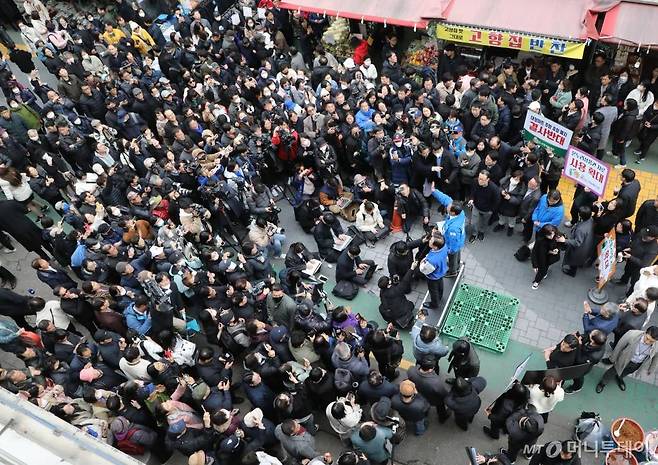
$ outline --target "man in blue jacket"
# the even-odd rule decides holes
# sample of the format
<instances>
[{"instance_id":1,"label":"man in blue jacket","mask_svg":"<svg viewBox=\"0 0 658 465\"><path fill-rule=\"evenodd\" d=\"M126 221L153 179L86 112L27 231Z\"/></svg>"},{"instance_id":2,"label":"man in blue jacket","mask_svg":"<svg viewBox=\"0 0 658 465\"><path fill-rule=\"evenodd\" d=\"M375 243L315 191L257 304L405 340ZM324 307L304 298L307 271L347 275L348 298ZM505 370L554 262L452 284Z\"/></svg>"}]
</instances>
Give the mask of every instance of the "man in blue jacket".
<instances>
[{"instance_id":1,"label":"man in blue jacket","mask_svg":"<svg viewBox=\"0 0 658 465\"><path fill-rule=\"evenodd\" d=\"M600 330L606 335L612 332L617 326L619 322L619 309L618 305L612 302L607 302L599 309L592 309L587 301L584 302L583 327L585 333L589 333L595 330Z\"/></svg>"},{"instance_id":2,"label":"man in blue jacket","mask_svg":"<svg viewBox=\"0 0 658 465\"><path fill-rule=\"evenodd\" d=\"M427 271L421 270L425 275L427 279L430 301L423 304L423 306L433 309L438 309L440 305L443 295L443 278L446 274L448 269L448 248L445 244L444 236L440 235L437 237L432 237L429 242L430 251L424 260L427 262Z\"/></svg>"},{"instance_id":3,"label":"man in blue jacket","mask_svg":"<svg viewBox=\"0 0 658 465\"><path fill-rule=\"evenodd\" d=\"M448 215L443 224L441 231L445 240L448 253L448 270L446 276L451 277L458 274L461 252L465 243L465 224L466 218L460 202L453 202L452 198L438 190L434 189L432 195L446 210Z\"/></svg>"},{"instance_id":4,"label":"man in blue jacket","mask_svg":"<svg viewBox=\"0 0 658 465\"><path fill-rule=\"evenodd\" d=\"M564 207L562 201L560 192L557 190L553 190L541 197L532 215L533 227L534 232L538 231L545 225L550 224L556 227L559 227L562 221L564 214ZM530 239L529 236L527 239L528 243Z\"/></svg>"},{"instance_id":5,"label":"man in blue jacket","mask_svg":"<svg viewBox=\"0 0 658 465\"><path fill-rule=\"evenodd\" d=\"M127 327L137 332L140 336L144 336L151 330L152 322L150 313L148 310L148 305L149 301L147 296L139 295L135 299L135 301L130 303L126 308L124 312Z\"/></svg>"}]
</instances>

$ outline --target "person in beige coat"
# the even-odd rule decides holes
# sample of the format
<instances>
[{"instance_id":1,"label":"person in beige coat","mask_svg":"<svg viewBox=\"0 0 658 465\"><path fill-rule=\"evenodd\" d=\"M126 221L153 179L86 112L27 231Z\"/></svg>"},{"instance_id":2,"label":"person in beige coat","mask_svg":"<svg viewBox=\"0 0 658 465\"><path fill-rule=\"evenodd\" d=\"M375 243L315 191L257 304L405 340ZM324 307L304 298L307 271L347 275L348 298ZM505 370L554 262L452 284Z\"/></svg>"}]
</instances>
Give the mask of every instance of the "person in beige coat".
<instances>
[{"instance_id":1,"label":"person in beige coat","mask_svg":"<svg viewBox=\"0 0 658 465\"><path fill-rule=\"evenodd\" d=\"M390 223L382 218L378 205L372 202L365 200L360 206L355 219L357 229L362 232L367 240L368 241L373 243L389 234L390 230Z\"/></svg>"},{"instance_id":2,"label":"person in beige coat","mask_svg":"<svg viewBox=\"0 0 658 465\"><path fill-rule=\"evenodd\" d=\"M626 386L623 380L624 377L637 371L644 368L647 374L651 374L658 365L658 332L658 326L650 326L646 331L638 330L630 330L623 336L615 348L610 358L613 364L604 374L596 387L596 392L601 393L609 381L614 377L619 387L622 391L626 391Z\"/></svg>"}]
</instances>

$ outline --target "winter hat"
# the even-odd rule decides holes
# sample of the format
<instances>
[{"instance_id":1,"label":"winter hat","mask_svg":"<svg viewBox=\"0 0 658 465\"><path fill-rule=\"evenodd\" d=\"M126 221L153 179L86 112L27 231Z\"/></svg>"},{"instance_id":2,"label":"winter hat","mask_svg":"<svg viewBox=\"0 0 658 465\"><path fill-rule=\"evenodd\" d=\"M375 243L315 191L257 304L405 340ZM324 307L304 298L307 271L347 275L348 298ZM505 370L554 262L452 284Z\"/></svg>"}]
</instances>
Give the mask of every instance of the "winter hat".
<instances>
[{"instance_id":1,"label":"winter hat","mask_svg":"<svg viewBox=\"0 0 658 465\"><path fill-rule=\"evenodd\" d=\"M244 415L243 421L246 426L250 428L255 428L260 426L263 422L263 413L260 408L256 408Z\"/></svg>"},{"instance_id":2,"label":"winter hat","mask_svg":"<svg viewBox=\"0 0 658 465\"><path fill-rule=\"evenodd\" d=\"M219 447L221 451L227 452L231 452L235 450L239 445L240 442L236 435L232 435L222 440Z\"/></svg>"},{"instance_id":3,"label":"winter hat","mask_svg":"<svg viewBox=\"0 0 658 465\"><path fill-rule=\"evenodd\" d=\"M130 428L130 423L128 419L123 416L119 416L113 420L110 426L111 432L116 435L126 432Z\"/></svg>"},{"instance_id":4,"label":"winter hat","mask_svg":"<svg viewBox=\"0 0 658 465\"><path fill-rule=\"evenodd\" d=\"M86 382L91 382L95 379L97 374L95 369L91 367L84 369L80 371L79 377L81 381Z\"/></svg>"},{"instance_id":5,"label":"winter hat","mask_svg":"<svg viewBox=\"0 0 658 465\"><path fill-rule=\"evenodd\" d=\"M349 359L351 355L351 351L350 347L347 343L343 342L339 342L336 346L334 350L337 355L339 359L344 361Z\"/></svg>"},{"instance_id":6,"label":"winter hat","mask_svg":"<svg viewBox=\"0 0 658 465\"><path fill-rule=\"evenodd\" d=\"M183 432L186 428L186 426L185 421L181 419L171 424L168 429L168 433L175 436L178 435Z\"/></svg>"},{"instance_id":7,"label":"winter hat","mask_svg":"<svg viewBox=\"0 0 658 465\"><path fill-rule=\"evenodd\" d=\"M388 421L387 417L389 416L392 404L390 397L382 397L379 401L372 405L371 410L371 415L372 419L376 422L381 423Z\"/></svg>"},{"instance_id":8,"label":"winter hat","mask_svg":"<svg viewBox=\"0 0 658 465\"><path fill-rule=\"evenodd\" d=\"M415 395L416 391L416 387L414 383L410 380L409 381L408 379L401 382L399 388L400 393L402 397L411 397Z\"/></svg>"},{"instance_id":9,"label":"winter hat","mask_svg":"<svg viewBox=\"0 0 658 465\"><path fill-rule=\"evenodd\" d=\"M284 342L284 340L287 335L287 330L285 327L281 326L277 326L272 329L270 333L270 337L273 342L278 343Z\"/></svg>"}]
</instances>

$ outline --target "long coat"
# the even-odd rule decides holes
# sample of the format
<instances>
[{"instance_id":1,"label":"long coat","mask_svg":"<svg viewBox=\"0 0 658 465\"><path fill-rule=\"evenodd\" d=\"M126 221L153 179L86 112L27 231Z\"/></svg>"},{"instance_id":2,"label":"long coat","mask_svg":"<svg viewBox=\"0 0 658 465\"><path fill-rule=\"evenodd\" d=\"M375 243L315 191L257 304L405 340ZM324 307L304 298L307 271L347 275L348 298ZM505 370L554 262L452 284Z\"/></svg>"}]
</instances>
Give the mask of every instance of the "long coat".
<instances>
[{"instance_id":1,"label":"long coat","mask_svg":"<svg viewBox=\"0 0 658 465\"><path fill-rule=\"evenodd\" d=\"M594 243L593 220L591 218L586 221L582 221L577 223L572 227L570 239L567 239L565 243L566 249L564 257L564 265L572 267L580 267L584 266L586 261L591 257L594 247Z\"/></svg>"},{"instance_id":2,"label":"long coat","mask_svg":"<svg viewBox=\"0 0 658 465\"><path fill-rule=\"evenodd\" d=\"M616 373L622 373L624 369L631 361L636 346L643 336L646 331L638 330L630 330L622 337L613 352L610 358L613 361ZM658 365L658 344L653 343L648 355L640 367L639 371L643 369L650 373L654 371Z\"/></svg>"},{"instance_id":3,"label":"long coat","mask_svg":"<svg viewBox=\"0 0 658 465\"><path fill-rule=\"evenodd\" d=\"M23 245L27 251L38 252L43 243L41 232L40 228L26 216L28 209L22 204L14 200L8 200L4 201L0 201L0 229L11 235L15 239Z\"/></svg>"}]
</instances>

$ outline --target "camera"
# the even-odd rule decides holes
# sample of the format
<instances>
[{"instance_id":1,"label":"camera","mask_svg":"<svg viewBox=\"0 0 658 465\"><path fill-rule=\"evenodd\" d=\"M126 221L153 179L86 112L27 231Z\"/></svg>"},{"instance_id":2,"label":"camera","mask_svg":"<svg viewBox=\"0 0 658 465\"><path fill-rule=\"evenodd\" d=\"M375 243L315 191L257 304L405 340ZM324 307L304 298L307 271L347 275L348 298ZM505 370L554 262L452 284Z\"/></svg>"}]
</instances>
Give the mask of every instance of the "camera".
<instances>
[{"instance_id":1,"label":"camera","mask_svg":"<svg viewBox=\"0 0 658 465\"><path fill-rule=\"evenodd\" d=\"M277 206L272 206L271 208L273 213L281 213L281 208L280 208Z\"/></svg>"}]
</instances>

